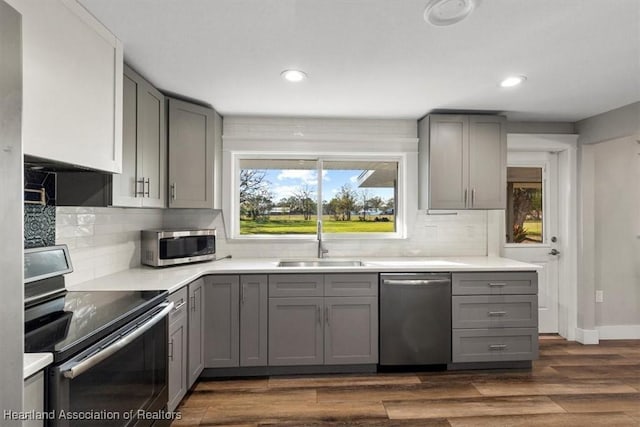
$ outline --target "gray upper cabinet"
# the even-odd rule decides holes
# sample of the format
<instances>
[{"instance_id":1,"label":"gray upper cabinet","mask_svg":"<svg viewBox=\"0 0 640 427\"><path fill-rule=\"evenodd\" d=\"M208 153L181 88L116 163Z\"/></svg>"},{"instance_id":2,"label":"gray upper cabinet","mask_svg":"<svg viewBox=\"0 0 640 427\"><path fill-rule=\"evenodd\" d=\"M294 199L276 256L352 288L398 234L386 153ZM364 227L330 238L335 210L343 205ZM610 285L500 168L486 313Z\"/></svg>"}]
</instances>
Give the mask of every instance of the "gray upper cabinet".
<instances>
[{"instance_id":1,"label":"gray upper cabinet","mask_svg":"<svg viewBox=\"0 0 640 427\"><path fill-rule=\"evenodd\" d=\"M234 275L226 276L205 276L205 321L204 325L205 359L205 368L234 367L239 367L239 276Z\"/></svg>"},{"instance_id":2,"label":"gray upper cabinet","mask_svg":"<svg viewBox=\"0 0 640 427\"><path fill-rule=\"evenodd\" d=\"M191 387L195 382L204 368L204 337L203 333L204 323L204 279L201 278L196 280L188 285L189 303L188 328L188 387Z\"/></svg>"},{"instance_id":3,"label":"gray upper cabinet","mask_svg":"<svg viewBox=\"0 0 640 427\"><path fill-rule=\"evenodd\" d=\"M149 83L126 65L124 69L123 94L123 163L122 174L113 175L112 202L113 206L142 207L155 207L162 208L166 206L166 160L167 152L164 96Z\"/></svg>"},{"instance_id":4,"label":"gray upper cabinet","mask_svg":"<svg viewBox=\"0 0 640 427\"><path fill-rule=\"evenodd\" d=\"M169 108L168 130L169 162L169 208L218 208L215 197L216 190L220 185L219 179L220 175L219 171L214 171L216 163L220 161L220 156L216 156L216 151L220 152L221 118L213 109L171 98L168 102Z\"/></svg>"},{"instance_id":5,"label":"gray upper cabinet","mask_svg":"<svg viewBox=\"0 0 640 427\"><path fill-rule=\"evenodd\" d=\"M500 116L482 115L456 115L435 114L426 117L419 122L419 204L421 209L504 209L506 205L506 119Z\"/></svg>"},{"instance_id":6,"label":"gray upper cabinet","mask_svg":"<svg viewBox=\"0 0 640 427\"><path fill-rule=\"evenodd\" d=\"M268 298L267 294L268 288L266 275L244 275L240 277L240 366L266 366L268 361L268 338L267 334L268 320Z\"/></svg>"}]
</instances>

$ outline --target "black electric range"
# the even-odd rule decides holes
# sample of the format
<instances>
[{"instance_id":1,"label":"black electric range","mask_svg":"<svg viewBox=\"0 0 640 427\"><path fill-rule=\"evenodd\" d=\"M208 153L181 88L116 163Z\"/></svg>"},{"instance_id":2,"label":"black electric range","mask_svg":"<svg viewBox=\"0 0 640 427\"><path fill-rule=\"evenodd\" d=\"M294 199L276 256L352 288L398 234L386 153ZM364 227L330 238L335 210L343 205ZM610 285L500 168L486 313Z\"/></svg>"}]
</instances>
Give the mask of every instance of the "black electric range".
<instances>
[{"instance_id":1,"label":"black electric range","mask_svg":"<svg viewBox=\"0 0 640 427\"><path fill-rule=\"evenodd\" d=\"M145 413L157 413L165 411L168 397L168 343L168 314L173 308L173 303L166 302L169 292L160 290L144 291L66 291L63 276L73 270L67 246L58 246L25 250L25 352L52 352L54 363L45 370L45 404L47 413L55 414L56 418L48 420L47 426L94 425L111 426L152 425L145 418ZM109 415L109 419L68 420L88 414L99 417ZM170 422L166 416L159 416L162 421L153 425L166 425Z\"/></svg>"}]
</instances>

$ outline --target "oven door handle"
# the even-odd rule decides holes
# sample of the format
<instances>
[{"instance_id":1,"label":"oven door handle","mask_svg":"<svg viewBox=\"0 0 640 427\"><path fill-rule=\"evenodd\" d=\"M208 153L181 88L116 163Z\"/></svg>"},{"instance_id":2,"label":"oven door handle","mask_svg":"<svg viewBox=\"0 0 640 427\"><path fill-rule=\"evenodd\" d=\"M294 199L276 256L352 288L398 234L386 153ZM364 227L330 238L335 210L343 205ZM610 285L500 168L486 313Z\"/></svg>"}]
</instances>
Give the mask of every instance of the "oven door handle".
<instances>
[{"instance_id":1,"label":"oven door handle","mask_svg":"<svg viewBox=\"0 0 640 427\"><path fill-rule=\"evenodd\" d=\"M141 336L164 318L174 307L174 302L160 304L163 309L133 331L107 347L81 361L71 368L62 372L63 376L69 379L73 379L77 377L125 347Z\"/></svg>"}]
</instances>

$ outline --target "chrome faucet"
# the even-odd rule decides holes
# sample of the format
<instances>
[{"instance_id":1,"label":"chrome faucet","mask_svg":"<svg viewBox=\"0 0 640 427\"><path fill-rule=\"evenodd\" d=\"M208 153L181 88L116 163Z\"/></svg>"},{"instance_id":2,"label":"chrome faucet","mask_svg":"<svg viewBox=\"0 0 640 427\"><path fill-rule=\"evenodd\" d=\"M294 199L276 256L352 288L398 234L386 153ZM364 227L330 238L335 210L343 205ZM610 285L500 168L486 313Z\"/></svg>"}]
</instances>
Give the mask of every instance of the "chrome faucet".
<instances>
[{"instance_id":1,"label":"chrome faucet","mask_svg":"<svg viewBox=\"0 0 640 427\"><path fill-rule=\"evenodd\" d=\"M322 238L322 221L318 219L317 224L317 229L318 251L318 258L324 258L324 257L329 251L323 247Z\"/></svg>"}]
</instances>

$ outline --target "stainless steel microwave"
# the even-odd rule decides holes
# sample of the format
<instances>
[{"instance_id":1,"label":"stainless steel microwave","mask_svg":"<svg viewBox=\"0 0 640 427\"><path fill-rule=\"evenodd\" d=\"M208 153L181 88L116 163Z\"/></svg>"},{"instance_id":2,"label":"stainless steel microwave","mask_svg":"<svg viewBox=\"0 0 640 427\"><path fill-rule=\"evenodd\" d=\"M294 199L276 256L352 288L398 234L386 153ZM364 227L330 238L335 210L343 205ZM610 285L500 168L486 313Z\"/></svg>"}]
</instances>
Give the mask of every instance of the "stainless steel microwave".
<instances>
[{"instance_id":1,"label":"stainless steel microwave","mask_svg":"<svg viewBox=\"0 0 640 427\"><path fill-rule=\"evenodd\" d=\"M174 230L143 230L141 237L142 240L141 249L142 264L158 267L212 260L215 259L216 245L216 229L202 229L198 230L188 229L176 229Z\"/></svg>"}]
</instances>

